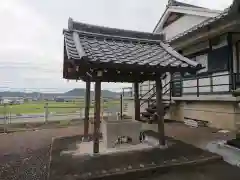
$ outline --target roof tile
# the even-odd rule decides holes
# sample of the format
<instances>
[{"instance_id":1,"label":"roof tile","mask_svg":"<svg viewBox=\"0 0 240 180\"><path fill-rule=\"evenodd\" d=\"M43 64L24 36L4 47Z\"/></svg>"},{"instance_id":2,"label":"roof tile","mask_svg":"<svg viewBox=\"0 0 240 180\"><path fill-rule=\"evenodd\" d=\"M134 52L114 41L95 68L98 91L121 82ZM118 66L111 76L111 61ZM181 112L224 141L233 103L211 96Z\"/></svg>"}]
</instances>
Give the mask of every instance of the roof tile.
<instances>
[{"instance_id":1,"label":"roof tile","mask_svg":"<svg viewBox=\"0 0 240 180\"><path fill-rule=\"evenodd\" d=\"M111 32L111 29L102 27L87 25L80 23L74 22L72 23L76 24L71 27L77 27L77 29L70 29L64 31L65 43L66 50L68 54L68 59L77 59L81 62L82 55L78 53L83 51L86 56L88 60L93 62L98 61L104 63L109 62L119 64L117 63L132 65L136 66L153 67L174 67L181 64L185 67L197 70L201 68L201 65L184 57L172 49L170 46L159 39L156 39L156 35L149 33L145 33L130 31L131 33L125 30L120 30L112 29L116 32ZM76 40L76 36L73 36L73 32L78 34L78 38ZM79 43L82 50L77 50ZM137 35L136 37L133 35Z\"/></svg>"}]
</instances>

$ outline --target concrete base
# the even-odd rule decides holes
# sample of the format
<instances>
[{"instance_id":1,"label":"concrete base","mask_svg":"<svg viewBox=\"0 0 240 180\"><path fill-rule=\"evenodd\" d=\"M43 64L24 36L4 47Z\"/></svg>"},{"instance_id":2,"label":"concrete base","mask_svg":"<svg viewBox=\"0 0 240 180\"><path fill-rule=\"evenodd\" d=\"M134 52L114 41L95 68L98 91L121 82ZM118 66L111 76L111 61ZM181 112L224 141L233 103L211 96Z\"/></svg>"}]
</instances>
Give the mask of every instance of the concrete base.
<instances>
[{"instance_id":1,"label":"concrete base","mask_svg":"<svg viewBox=\"0 0 240 180\"><path fill-rule=\"evenodd\" d=\"M234 147L230 146L226 144L226 141L221 140L219 141L210 142L206 147L207 150L211 152L215 153L223 157L224 161L227 162L232 165L240 167L240 150Z\"/></svg>"},{"instance_id":2,"label":"concrete base","mask_svg":"<svg viewBox=\"0 0 240 180\"><path fill-rule=\"evenodd\" d=\"M194 179L198 180L202 179L235 180L239 180L239 169L228 165L225 162L223 167L218 165L223 163L221 157L182 142L171 138L167 140L173 145L168 147L168 149L155 148L151 148L143 150L140 146L134 145L127 145L132 148L121 148L129 152L122 152L104 155L99 154L93 155L92 150L93 144L92 140L88 143L78 141L83 138L79 136L55 138L51 146L48 180L71 179L140 179ZM69 154L63 154L63 151L68 151L68 150L73 152ZM79 149L75 148L74 144L79 144ZM80 155L85 152L89 155ZM199 169L200 164L204 167L200 167L201 173ZM100 152L102 147L100 142ZM169 171L173 171L171 176ZM154 175L156 175L163 175L160 177ZM135 148L138 150L131 151ZM175 171L179 171L178 175ZM233 174L235 178L231 178ZM160 173L162 172L169 172L167 173Z\"/></svg>"},{"instance_id":3,"label":"concrete base","mask_svg":"<svg viewBox=\"0 0 240 180\"><path fill-rule=\"evenodd\" d=\"M139 144L139 139L141 128L141 123L137 122L138 121L126 120L118 120L120 121L112 120L104 120L102 124L102 127L103 141L106 148L114 148L116 141L119 137L125 136L126 137L130 137L132 141L131 144Z\"/></svg>"},{"instance_id":4,"label":"concrete base","mask_svg":"<svg viewBox=\"0 0 240 180\"><path fill-rule=\"evenodd\" d=\"M76 144L77 149L75 150L71 150L63 151L60 153L65 154L70 154L73 156L87 156L85 155L92 156L97 155L112 154L117 153L135 151L133 152L152 150L150 149L156 148L154 149L158 148L164 150L173 145L172 143L168 143L164 146L160 146L158 141L159 140L151 136L146 136L144 141L140 143L136 144L119 144L118 146L111 148L107 148L102 140L99 143L99 152L98 154L94 154L93 151L93 141L84 142L84 141L81 142Z\"/></svg>"},{"instance_id":5,"label":"concrete base","mask_svg":"<svg viewBox=\"0 0 240 180\"><path fill-rule=\"evenodd\" d=\"M118 147L110 148L106 148L104 142L102 141L100 141L99 146L99 151L98 155L111 154L124 152L137 151L142 151L158 147L159 146L155 146L148 144L150 143L140 143L135 145L127 144L123 144L116 146ZM89 142L82 142L76 145L77 147L77 149L73 151L63 151L62 154L70 154L74 156L83 156L88 155L93 156L97 154L93 154L92 150L93 148L93 142L91 141Z\"/></svg>"}]
</instances>

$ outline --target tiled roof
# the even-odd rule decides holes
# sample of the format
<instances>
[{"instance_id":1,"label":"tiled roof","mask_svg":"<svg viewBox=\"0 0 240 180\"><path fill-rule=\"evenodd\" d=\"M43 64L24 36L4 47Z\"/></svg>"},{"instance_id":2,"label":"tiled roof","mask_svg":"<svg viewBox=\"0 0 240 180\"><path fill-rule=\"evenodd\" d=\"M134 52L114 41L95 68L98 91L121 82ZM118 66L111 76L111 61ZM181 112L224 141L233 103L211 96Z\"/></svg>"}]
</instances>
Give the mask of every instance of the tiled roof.
<instances>
[{"instance_id":1,"label":"tiled roof","mask_svg":"<svg viewBox=\"0 0 240 180\"><path fill-rule=\"evenodd\" d=\"M137 32L96 26L75 22L70 19L69 22L69 26L68 30L64 30L64 37L66 50L68 59L73 59L80 62L84 59L85 60L92 64L96 63L107 64L111 63L116 65L123 64L133 68L141 67L148 68L161 68L161 70L166 67L167 72L169 68L173 68L177 70L176 68L182 68L190 70L199 70L201 67L201 65L193 61L186 58L175 51L167 44L160 40L163 36L150 33Z\"/></svg>"},{"instance_id":2,"label":"tiled roof","mask_svg":"<svg viewBox=\"0 0 240 180\"><path fill-rule=\"evenodd\" d=\"M178 34L172 38L167 41L170 42L171 42L180 38L190 33L200 29L209 25L212 23L217 22L215 21L221 20L225 18L227 16L234 10L235 10L236 6L238 6L239 2L238 1L240 0L234 0L233 4L228 8L226 9L221 13L215 17L209 18L199 24L198 24L187 30L183 32Z\"/></svg>"}]
</instances>

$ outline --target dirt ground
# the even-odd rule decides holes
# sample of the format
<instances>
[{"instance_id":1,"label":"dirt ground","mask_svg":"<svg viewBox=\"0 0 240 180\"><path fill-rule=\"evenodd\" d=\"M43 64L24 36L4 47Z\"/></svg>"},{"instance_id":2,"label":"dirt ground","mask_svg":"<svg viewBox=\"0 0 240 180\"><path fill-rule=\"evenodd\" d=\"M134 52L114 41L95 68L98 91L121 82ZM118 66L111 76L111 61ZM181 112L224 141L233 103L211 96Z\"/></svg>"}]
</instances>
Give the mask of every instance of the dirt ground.
<instances>
[{"instance_id":1,"label":"dirt ground","mask_svg":"<svg viewBox=\"0 0 240 180\"><path fill-rule=\"evenodd\" d=\"M23 132L18 132L10 134L0 134L0 180L43 180L47 179L48 161L49 157L50 145L53 137L58 137L67 136L78 135L83 133L83 127L67 127L69 128L51 129L41 130L37 131ZM207 142L217 139L230 139L235 134L229 133L230 134L219 133L215 133L218 131L213 129L207 128L190 128L182 124L174 123L170 123L165 126L166 135L200 147L204 147Z\"/></svg>"}]
</instances>

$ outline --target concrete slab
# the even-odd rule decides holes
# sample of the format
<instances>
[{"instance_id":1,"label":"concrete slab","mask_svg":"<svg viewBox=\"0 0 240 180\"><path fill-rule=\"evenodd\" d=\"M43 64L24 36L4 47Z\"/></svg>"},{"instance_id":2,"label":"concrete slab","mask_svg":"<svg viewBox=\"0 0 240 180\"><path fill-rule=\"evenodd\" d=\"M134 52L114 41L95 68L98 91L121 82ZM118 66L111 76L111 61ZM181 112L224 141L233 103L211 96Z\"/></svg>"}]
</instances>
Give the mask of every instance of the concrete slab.
<instances>
[{"instance_id":1,"label":"concrete slab","mask_svg":"<svg viewBox=\"0 0 240 180\"><path fill-rule=\"evenodd\" d=\"M231 146L230 146L226 144L226 141L220 140L218 141L214 141L207 144L206 149L211 152L215 153L223 157L224 161L227 162L232 165L240 167L240 150Z\"/></svg>"},{"instance_id":2,"label":"concrete slab","mask_svg":"<svg viewBox=\"0 0 240 180\"><path fill-rule=\"evenodd\" d=\"M102 141L100 141L99 146L99 153L96 155L101 155L118 153L123 152L138 151L149 150L158 146L154 146L151 144L146 142L144 143L140 143L135 145L125 144L118 145L117 147L111 148L106 148L104 142ZM88 155L93 156L93 141L88 141L90 142L83 142L76 144L76 150L72 150L64 151L60 152L63 154L70 154L73 156L83 156Z\"/></svg>"},{"instance_id":3,"label":"concrete slab","mask_svg":"<svg viewBox=\"0 0 240 180\"><path fill-rule=\"evenodd\" d=\"M155 172L175 168L180 169L184 168L188 169L194 166L212 162L221 161L221 157L194 147L168 137L166 141L172 143L167 149L155 148L132 150L124 152L92 155L80 155L76 156L72 154L62 154L62 152L71 150L76 152L76 143L80 144L81 136L73 136L75 137L59 138L55 139L52 144L50 164L49 180L56 180L64 178L67 179L93 179L97 178L106 179L137 179L144 176L148 179L152 178L152 174ZM84 149L79 149L80 154ZM124 145L122 148L125 149Z\"/></svg>"}]
</instances>

